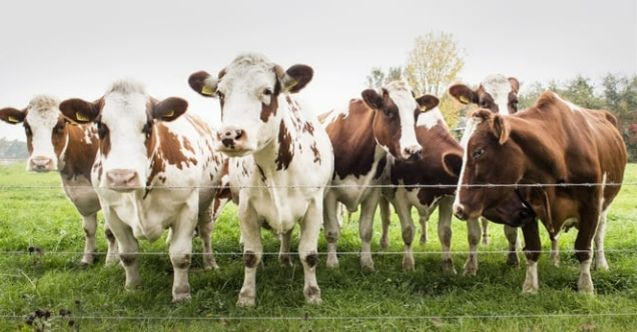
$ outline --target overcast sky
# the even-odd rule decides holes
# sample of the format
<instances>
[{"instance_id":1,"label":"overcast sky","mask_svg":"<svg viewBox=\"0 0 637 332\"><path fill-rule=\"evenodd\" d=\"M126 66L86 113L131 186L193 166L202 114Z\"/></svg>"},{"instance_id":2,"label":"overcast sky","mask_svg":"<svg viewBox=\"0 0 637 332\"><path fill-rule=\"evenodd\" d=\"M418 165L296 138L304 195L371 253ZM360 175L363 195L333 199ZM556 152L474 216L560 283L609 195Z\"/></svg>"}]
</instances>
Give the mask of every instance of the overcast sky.
<instances>
[{"instance_id":1,"label":"overcast sky","mask_svg":"<svg viewBox=\"0 0 637 332\"><path fill-rule=\"evenodd\" d=\"M0 6L0 106L25 107L31 97L37 94L53 94L61 98L78 97L92 100L100 96L112 80L129 77L144 82L149 93L157 97L180 96L190 100L190 111L207 116L218 113L218 103L195 94L187 85L187 78L192 72L203 69L215 73L241 52L256 50L284 67L297 63L310 64L315 70L314 80L301 94L319 113L359 95L370 67L403 65L415 37L431 31L444 31L452 33L465 53L465 67L461 74L462 80L474 84L488 74L499 73L516 76L523 82L568 79L579 73L596 79L607 73L637 74L637 0L590 1L586 0L480 1L299 1L151 1L112 0L99 2L80 0L32 1L3 1ZM23 135L23 128L0 123L0 136L20 139Z\"/></svg>"}]
</instances>

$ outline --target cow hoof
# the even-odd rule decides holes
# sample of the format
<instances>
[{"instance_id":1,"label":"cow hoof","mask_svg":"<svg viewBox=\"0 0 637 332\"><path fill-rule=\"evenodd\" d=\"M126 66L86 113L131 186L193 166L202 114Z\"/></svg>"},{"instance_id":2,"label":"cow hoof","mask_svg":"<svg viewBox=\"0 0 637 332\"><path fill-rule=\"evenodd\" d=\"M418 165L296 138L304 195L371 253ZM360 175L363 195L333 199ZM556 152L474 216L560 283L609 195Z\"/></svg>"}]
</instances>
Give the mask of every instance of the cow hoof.
<instances>
[{"instance_id":1,"label":"cow hoof","mask_svg":"<svg viewBox=\"0 0 637 332\"><path fill-rule=\"evenodd\" d=\"M92 264L94 260L94 256L92 255L84 255L84 256L81 260L80 264L82 267L86 267Z\"/></svg>"},{"instance_id":2,"label":"cow hoof","mask_svg":"<svg viewBox=\"0 0 637 332\"><path fill-rule=\"evenodd\" d=\"M488 245L490 242L490 237L488 236L483 236L482 239L482 244L484 245Z\"/></svg>"},{"instance_id":3,"label":"cow hoof","mask_svg":"<svg viewBox=\"0 0 637 332\"><path fill-rule=\"evenodd\" d=\"M281 266L286 267L292 267L293 264L292 263L291 257L288 255L284 255L279 257L279 261Z\"/></svg>"},{"instance_id":4,"label":"cow hoof","mask_svg":"<svg viewBox=\"0 0 637 332\"><path fill-rule=\"evenodd\" d=\"M208 271L213 270L219 270L219 266L215 263L217 262L209 262L204 264L204 270Z\"/></svg>"},{"instance_id":5,"label":"cow hoof","mask_svg":"<svg viewBox=\"0 0 637 332\"><path fill-rule=\"evenodd\" d=\"M506 264L509 266L514 267L519 267L520 261L517 255L517 253L513 252L511 254L510 252L507 256Z\"/></svg>"},{"instance_id":6,"label":"cow hoof","mask_svg":"<svg viewBox=\"0 0 637 332\"><path fill-rule=\"evenodd\" d=\"M608 262L604 259L604 260L595 261L594 268L596 270L603 271L607 271L609 270L609 266Z\"/></svg>"},{"instance_id":7,"label":"cow hoof","mask_svg":"<svg viewBox=\"0 0 637 332\"><path fill-rule=\"evenodd\" d=\"M404 257L402 262L402 266L404 271L415 271L415 264L413 258L414 257L408 257L410 258Z\"/></svg>"},{"instance_id":8,"label":"cow hoof","mask_svg":"<svg viewBox=\"0 0 637 332\"><path fill-rule=\"evenodd\" d=\"M339 267L339 263L338 259L335 255L333 256L328 255L328 257L326 263L327 268L335 269Z\"/></svg>"},{"instance_id":9,"label":"cow hoof","mask_svg":"<svg viewBox=\"0 0 637 332\"><path fill-rule=\"evenodd\" d=\"M304 293L306 301L306 303L314 305L318 305L322 304L320 289L316 286L309 286L304 289Z\"/></svg>"},{"instance_id":10,"label":"cow hoof","mask_svg":"<svg viewBox=\"0 0 637 332\"><path fill-rule=\"evenodd\" d=\"M536 295L538 292L538 288L534 286L529 286L525 285L523 286L522 295L528 296L529 295Z\"/></svg>"},{"instance_id":11,"label":"cow hoof","mask_svg":"<svg viewBox=\"0 0 637 332\"><path fill-rule=\"evenodd\" d=\"M464 270L463 275L466 277L471 277L476 276L478 268L477 269L477 264L474 263L476 262L467 262L464 267Z\"/></svg>"},{"instance_id":12,"label":"cow hoof","mask_svg":"<svg viewBox=\"0 0 637 332\"><path fill-rule=\"evenodd\" d=\"M373 272L374 270L374 264L372 260L368 260L362 259L361 262L361 267L363 271L369 272Z\"/></svg>"},{"instance_id":13,"label":"cow hoof","mask_svg":"<svg viewBox=\"0 0 637 332\"><path fill-rule=\"evenodd\" d=\"M420 240L419 239L420 244L424 245L428 242L428 238L427 235L423 235L425 234L421 235Z\"/></svg>"},{"instance_id":14,"label":"cow hoof","mask_svg":"<svg viewBox=\"0 0 637 332\"><path fill-rule=\"evenodd\" d=\"M578 292L582 294L588 294L593 295L594 293L594 287L590 278L588 280L584 279L585 280L580 279L578 283Z\"/></svg>"},{"instance_id":15,"label":"cow hoof","mask_svg":"<svg viewBox=\"0 0 637 332\"><path fill-rule=\"evenodd\" d=\"M173 296L172 303L176 303L185 302L191 300L191 294L189 293L184 293L182 294L173 294Z\"/></svg>"},{"instance_id":16,"label":"cow hoof","mask_svg":"<svg viewBox=\"0 0 637 332\"><path fill-rule=\"evenodd\" d=\"M245 308L252 308L256 306L256 302L254 297L242 296L240 295L238 300L236 304L238 307Z\"/></svg>"},{"instance_id":17,"label":"cow hoof","mask_svg":"<svg viewBox=\"0 0 637 332\"><path fill-rule=\"evenodd\" d=\"M457 274L457 272L453 264L453 262L451 259L447 259L442 261L442 270L444 274L448 274L455 275Z\"/></svg>"},{"instance_id":18,"label":"cow hoof","mask_svg":"<svg viewBox=\"0 0 637 332\"><path fill-rule=\"evenodd\" d=\"M306 298L306 303L312 305L320 305L322 304L322 300L319 295L319 297L310 298Z\"/></svg>"}]
</instances>

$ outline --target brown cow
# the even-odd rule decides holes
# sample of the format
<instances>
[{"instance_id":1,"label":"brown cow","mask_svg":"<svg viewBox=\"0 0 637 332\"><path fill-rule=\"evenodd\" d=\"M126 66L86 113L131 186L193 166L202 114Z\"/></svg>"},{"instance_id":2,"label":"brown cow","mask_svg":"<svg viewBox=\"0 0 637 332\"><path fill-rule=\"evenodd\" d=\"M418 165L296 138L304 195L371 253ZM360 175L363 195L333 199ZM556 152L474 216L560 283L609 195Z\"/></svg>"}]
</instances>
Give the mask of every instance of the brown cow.
<instances>
[{"instance_id":1,"label":"brown cow","mask_svg":"<svg viewBox=\"0 0 637 332\"><path fill-rule=\"evenodd\" d=\"M627 154L624 142L616 126L616 120L609 112L584 109L565 101L553 92L545 92L531 108L513 115L504 116L482 109L473 112L474 130L470 136L461 171L461 186L458 204L454 204L454 212L461 220L482 215L493 221L522 228L525 240L525 252L527 260L527 270L523 293L534 293L538 291L537 262L541 246L536 217L540 219L554 239L563 228L574 226L579 229L575 243L576 256L580 263L579 292L593 293L594 289L590 273L592 258L591 245L594 239L597 252L595 262L596 268L607 269L608 265L603 252L606 220L610 205L620 189L627 160ZM477 184L504 184L504 187L466 186ZM494 171L494 167L504 161L507 165ZM524 184L542 184L542 186L524 186ZM595 186L579 185L587 183L600 184ZM561 186L561 184L573 184L576 186Z\"/></svg>"}]
</instances>

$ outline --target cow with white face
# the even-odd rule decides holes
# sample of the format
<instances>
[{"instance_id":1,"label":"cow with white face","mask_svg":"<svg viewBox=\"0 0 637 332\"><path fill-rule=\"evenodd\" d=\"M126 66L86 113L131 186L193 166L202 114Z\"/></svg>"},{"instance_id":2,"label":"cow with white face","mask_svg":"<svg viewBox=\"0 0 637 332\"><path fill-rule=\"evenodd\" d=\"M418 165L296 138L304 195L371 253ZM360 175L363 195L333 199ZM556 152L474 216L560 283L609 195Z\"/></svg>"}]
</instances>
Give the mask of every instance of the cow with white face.
<instances>
[{"instance_id":1,"label":"cow with white face","mask_svg":"<svg viewBox=\"0 0 637 332\"><path fill-rule=\"evenodd\" d=\"M249 186L240 192L239 203L240 226L244 244L245 277L238 301L238 306L254 306L256 294L256 270L263 251L260 232L261 226L266 224L275 232L282 235L284 245L288 245L292 230L297 221L301 223L299 254L304 270L304 294L307 302L317 304L321 302L320 290L316 280L316 267L318 263L317 247L322 219L324 189L333 171L333 154L329 139L314 115L299 106L291 95L303 89L313 76L313 70L307 65L295 65L285 70L259 54L242 54L216 76L201 71L190 75L189 84L196 92L208 97L215 96L220 100L222 125L218 137L218 150L232 157L242 156L252 159L252 169L247 170Z\"/></svg>"},{"instance_id":2,"label":"cow with white face","mask_svg":"<svg viewBox=\"0 0 637 332\"><path fill-rule=\"evenodd\" d=\"M81 265L90 265L94 260L96 245L97 213L100 209L99 201L96 193L91 186L90 174L98 148L96 127L92 124L78 125L71 123L58 110L59 100L54 97L41 95L33 98L25 109L5 108L0 110L0 119L11 124L23 124L25 131L29 156L26 167L27 171L42 172L59 171L66 196L74 205L82 217L85 236L84 253L81 260ZM106 224L105 233L108 243L108 253L106 259L106 265L118 263L117 252L117 245L113 236Z\"/></svg>"},{"instance_id":3,"label":"cow with white face","mask_svg":"<svg viewBox=\"0 0 637 332\"><path fill-rule=\"evenodd\" d=\"M361 266L365 269L373 270L373 260L371 254L371 244L373 228L373 218L382 192L377 185L388 184L388 156L403 161L415 161L420 158L422 148L416 137L415 128L418 116L424 111L431 109L437 105L438 101L436 97L427 95L416 98L405 81L394 81L378 89L366 89L361 94L362 99L353 99L343 108L334 110L320 116L334 147L335 157L335 170L330 188L326 194L325 209L325 233L328 244L327 267L338 267L337 242L339 237L338 202L344 204L349 211L355 211L361 205L360 227L359 227L362 244L361 255Z\"/></svg>"},{"instance_id":4,"label":"cow with white face","mask_svg":"<svg viewBox=\"0 0 637 332\"><path fill-rule=\"evenodd\" d=\"M499 74L493 74L483 79L477 89L473 89L463 84L454 84L449 89L449 94L461 103L467 105L473 104L485 109L487 109L494 113L505 114L515 114L518 110L518 95L520 87L519 81L514 77L509 77ZM505 224L504 229L504 233L509 243L509 252L507 256L507 264L514 266L519 266L519 259L516 252L518 240L518 230ZM466 148L466 144L468 140L469 133L473 131L475 124L471 119L468 119L461 141L462 148ZM480 217L482 226L482 243L488 244L490 236L488 232L488 220ZM475 220L468 220L470 224L474 224ZM478 229L470 225L470 229Z\"/></svg>"},{"instance_id":5,"label":"cow with white face","mask_svg":"<svg viewBox=\"0 0 637 332\"><path fill-rule=\"evenodd\" d=\"M62 102L59 107L66 117L77 123L97 123L99 139L99 151L92 172L92 183L96 190L107 221L119 245L121 261L126 273L125 288L130 289L140 285L138 254L139 248L138 239L157 240L166 228L171 228L169 253L174 272L172 294L173 302L191 298L188 274L192 252L192 238L197 226L204 241L204 265L211 268L214 264L210 247L211 215L210 207L215 191L214 187L220 185L220 170L224 161L213 153L212 132L204 122L190 115L181 116L187 109L187 101L174 97L159 101L149 96L141 84L131 81L118 81L109 88L104 96L94 102L72 99Z\"/></svg>"}]
</instances>

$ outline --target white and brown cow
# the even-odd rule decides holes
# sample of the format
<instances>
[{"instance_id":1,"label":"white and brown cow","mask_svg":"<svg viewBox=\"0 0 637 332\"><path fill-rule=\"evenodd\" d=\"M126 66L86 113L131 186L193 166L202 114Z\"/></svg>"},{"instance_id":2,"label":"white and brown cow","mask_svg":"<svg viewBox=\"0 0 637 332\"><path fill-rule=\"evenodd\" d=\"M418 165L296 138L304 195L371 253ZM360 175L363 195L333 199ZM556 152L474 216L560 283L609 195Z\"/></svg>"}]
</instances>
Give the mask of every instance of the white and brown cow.
<instances>
[{"instance_id":1,"label":"white and brown cow","mask_svg":"<svg viewBox=\"0 0 637 332\"><path fill-rule=\"evenodd\" d=\"M96 122L98 128L99 150L92 172L92 182L98 194L107 222L119 245L120 257L126 273L125 287L129 289L140 285L138 254L139 250L138 239L157 240L168 227L171 231L169 254L174 272L172 294L173 302L190 298L188 275L192 252L192 237L197 227L204 240L204 266L209 267L215 266L210 246L211 216L210 205L219 184L223 159L213 153L212 132L204 122L190 115L181 116L187 109L187 101L174 97L159 101L149 96L141 84L131 81L117 81L109 88L104 96L94 102L72 99L62 102L59 107L66 117L78 123Z\"/></svg>"},{"instance_id":2,"label":"white and brown cow","mask_svg":"<svg viewBox=\"0 0 637 332\"><path fill-rule=\"evenodd\" d=\"M414 238L415 230L411 210L415 207L420 217L421 225L425 228L430 215L438 207L439 218L437 227L442 249L442 262L443 271L449 273L456 273L450 252L452 232L451 228L452 206L462 159L462 149L449 130L440 109L436 107L419 115L416 124L416 134L419 144L423 147L420 158L416 161L403 161L390 158L389 163L391 184L396 187L384 189L383 194L393 205L401 222L404 245L403 269L413 270L415 265L411 246ZM464 266L464 275L475 275L477 270L477 248L479 241L479 226L478 222L468 223L468 227L475 228L469 230L468 235L470 254Z\"/></svg>"},{"instance_id":3,"label":"white and brown cow","mask_svg":"<svg viewBox=\"0 0 637 332\"><path fill-rule=\"evenodd\" d=\"M495 74L485 77L476 89L472 89L464 84L455 84L449 87L449 94L464 105L473 104L496 113L503 114L513 114L518 112L518 95L520 87L519 81L513 77L509 77L499 74ZM504 224L504 233L509 243L507 259L507 264L514 266L519 266L519 259L516 252L518 245L518 231L514 228ZM481 217L483 243L488 244L490 236L488 232L488 220ZM461 146L464 148L468 139L468 134L473 130L472 126L473 122L467 120L466 125L461 141ZM551 255L556 265L559 264L559 254L557 251L557 242L554 240L554 247L555 251ZM472 225L467 225L472 229ZM470 224L474 221L468 221Z\"/></svg>"},{"instance_id":4,"label":"white and brown cow","mask_svg":"<svg viewBox=\"0 0 637 332\"><path fill-rule=\"evenodd\" d=\"M603 270L608 268L603 248L607 215L611 204L620 189L627 160L626 148L617 127L616 119L608 112L584 109L565 101L553 92L547 91L530 108L512 115L501 115L480 108L471 115L474 125L468 140L461 171L461 185L453 212L461 219L474 218L482 215L493 221L521 228L525 239L525 252L527 260L527 270L522 292L533 293L538 291L537 263L541 246L537 218L541 220L551 237L555 238L562 229L574 226L579 229L575 242L575 255L581 264L578 285L579 292L592 293L594 289L590 272L592 260L592 242L595 242L595 265ZM484 184L511 184L515 186L495 187L474 186Z\"/></svg>"},{"instance_id":5,"label":"white and brown cow","mask_svg":"<svg viewBox=\"0 0 637 332\"><path fill-rule=\"evenodd\" d=\"M335 168L332 181L325 200L325 234L328 244L327 267L338 267L337 243L340 233L338 219L338 202L342 203L351 211L355 211L360 204L361 210L359 231L362 243L361 256L361 267L373 270L373 260L371 254L371 244L373 228L373 219L381 194L380 185L387 184L387 155L399 160L416 160L421 157L422 148L417 139L415 132L415 124L420 113L436 106L438 102L437 98L427 95L415 98L408 84L403 81L394 81L377 90L367 89L362 92L362 99L352 99L346 107L321 115L322 122L326 129L334 148Z\"/></svg>"},{"instance_id":6,"label":"white and brown cow","mask_svg":"<svg viewBox=\"0 0 637 332\"><path fill-rule=\"evenodd\" d=\"M315 116L298 105L291 95L303 89L313 76L313 70L305 65L295 65L285 70L259 54L242 54L215 77L203 71L192 74L188 82L195 91L205 96L217 96L220 102L222 123L217 149L231 157L243 156L252 160L252 169L248 169L249 177L248 186L240 191L239 208L241 234L244 242L245 277L237 304L241 306L254 306L256 294L256 270L263 253L260 231L262 225L267 225L288 243L294 226L299 221L301 226L299 253L304 270L304 294L307 302L317 304L321 302L320 290L316 280L316 267L318 263L317 245L322 221L324 191L333 171L333 154L329 139Z\"/></svg>"},{"instance_id":7,"label":"white and brown cow","mask_svg":"<svg viewBox=\"0 0 637 332\"><path fill-rule=\"evenodd\" d=\"M59 103L58 98L42 95L33 98L25 109L5 108L0 110L0 119L11 124L23 124L25 131L29 156L26 167L28 171L40 172L59 171L64 191L68 198L74 205L82 217L85 236L84 253L81 260L81 264L86 265L91 264L94 259L96 248L97 213L100 209L98 197L91 184L91 171L98 148L97 131L94 124L77 125L69 122L58 110ZM105 264L114 264L118 262L117 253L117 245L113 236L107 225L105 225L105 232L108 243L108 250Z\"/></svg>"}]
</instances>

